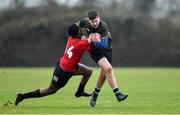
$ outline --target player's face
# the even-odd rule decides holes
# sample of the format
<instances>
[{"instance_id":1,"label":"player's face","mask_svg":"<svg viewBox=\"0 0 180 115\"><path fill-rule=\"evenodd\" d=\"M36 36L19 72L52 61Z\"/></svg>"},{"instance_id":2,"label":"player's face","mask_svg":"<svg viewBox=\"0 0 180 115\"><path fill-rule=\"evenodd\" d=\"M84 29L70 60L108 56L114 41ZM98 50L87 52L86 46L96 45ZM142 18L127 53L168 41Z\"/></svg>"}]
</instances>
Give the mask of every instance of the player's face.
<instances>
[{"instance_id":1,"label":"player's face","mask_svg":"<svg viewBox=\"0 0 180 115\"><path fill-rule=\"evenodd\" d=\"M93 20L89 20L89 22L93 28L98 28L100 21L100 17L97 17Z\"/></svg>"}]
</instances>

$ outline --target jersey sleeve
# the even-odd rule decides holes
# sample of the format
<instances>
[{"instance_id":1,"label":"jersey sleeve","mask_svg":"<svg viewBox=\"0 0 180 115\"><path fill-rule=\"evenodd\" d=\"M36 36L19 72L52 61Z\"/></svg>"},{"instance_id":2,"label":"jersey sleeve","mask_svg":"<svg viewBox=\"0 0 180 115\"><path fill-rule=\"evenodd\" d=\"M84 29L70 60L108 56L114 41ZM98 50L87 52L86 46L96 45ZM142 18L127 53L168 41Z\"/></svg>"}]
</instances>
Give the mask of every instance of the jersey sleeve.
<instances>
[{"instance_id":1,"label":"jersey sleeve","mask_svg":"<svg viewBox=\"0 0 180 115\"><path fill-rule=\"evenodd\" d=\"M99 33L101 36L102 37L108 37L109 33L109 31L107 25L103 22L102 21L101 28Z\"/></svg>"},{"instance_id":2,"label":"jersey sleeve","mask_svg":"<svg viewBox=\"0 0 180 115\"><path fill-rule=\"evenodd\" d=\"M109 38L107 37L103 37L100 42L92 42L92 46L98 48L108 48Z\"/></svg>"}]
</instances>

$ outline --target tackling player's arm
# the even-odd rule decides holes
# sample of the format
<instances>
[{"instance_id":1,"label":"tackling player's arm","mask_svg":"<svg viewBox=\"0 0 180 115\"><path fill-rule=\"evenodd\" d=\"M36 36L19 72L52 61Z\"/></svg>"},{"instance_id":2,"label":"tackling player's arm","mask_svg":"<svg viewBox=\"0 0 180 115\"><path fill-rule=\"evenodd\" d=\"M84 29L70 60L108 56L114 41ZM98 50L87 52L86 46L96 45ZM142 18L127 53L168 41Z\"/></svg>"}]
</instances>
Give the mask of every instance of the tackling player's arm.
<instances>
[{"instance_id":1,"label":"tackling player's arm","mask_svg":"<svg viewBox=\"0 0 180 115\"><path fill-rule=\"evenodd\" d=\"M78 46L82 46L80 47L88 51L92 48L98 48L103 49L108 47L107 42L106 44L104 40L98 41L100 42L96 41L98 42L93 41L93 38L91 38L96 36L88 35L90 36L86 39L82 39L80 43L79 42L80 45Z\"/></svg>"}]
</instances>

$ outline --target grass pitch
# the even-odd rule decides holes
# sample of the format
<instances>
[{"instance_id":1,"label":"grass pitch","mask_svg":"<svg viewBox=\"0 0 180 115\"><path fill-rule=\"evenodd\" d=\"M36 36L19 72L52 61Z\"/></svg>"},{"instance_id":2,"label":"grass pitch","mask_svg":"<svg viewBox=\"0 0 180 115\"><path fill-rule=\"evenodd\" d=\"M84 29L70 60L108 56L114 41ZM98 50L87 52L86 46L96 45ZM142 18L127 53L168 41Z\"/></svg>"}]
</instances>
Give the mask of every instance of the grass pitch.
<instances>
[{"instance_id":1,"label":"grass pitch","mask_svg":"<svg viewBox=\"0 0 180 115\"><path fill-rule=\"evenodd\" d=\"M51 114L114 114L172 114L180 114L180 68L114 68L114 72L121 90L129 94L129 97L123 102L118 102L115 97L107 81L104 85L99 95L96 107L92 108L89 104L90 98L75 98L74 94L78 86L80 80L80 76L73 77L63 89L59 90L56 94L42 98L25 100L17 106L10 103L15 101L17 92L27 92L48 86L52 76L53 68L0 68L0 104L1 108L0 110L0 114L21 114L25 113L32 114L44 114L42 113ZM85 90L90 92L94 89L98 75L100 69L94 68L94 72L88 83ZM9 99L9 103L7 103Z\"/></svg>"}]
</instances>

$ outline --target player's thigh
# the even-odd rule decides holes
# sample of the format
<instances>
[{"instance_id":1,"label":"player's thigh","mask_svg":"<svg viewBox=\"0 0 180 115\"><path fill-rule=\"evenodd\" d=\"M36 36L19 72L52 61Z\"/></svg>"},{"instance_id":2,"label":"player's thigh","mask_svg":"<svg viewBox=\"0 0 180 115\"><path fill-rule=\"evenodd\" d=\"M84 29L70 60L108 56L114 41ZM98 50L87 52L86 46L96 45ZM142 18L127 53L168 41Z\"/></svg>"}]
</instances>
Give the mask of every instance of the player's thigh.
<instances>
[{"instance_id":1,"label":"player's thigh","mask_svg":"<svg viewBox=\"0 0 180 115\"><path fill-rule=\"evenodd\" d=\"M54 71L51 82L55 87L60 88L65 86L74 73L75 72L66 72L60 67L58 66L60 65L57 65L54 70Z\"/></svg>"},{"instance_id":2,"label":"player's thigh","mask_svg":"<svg viewBox=\"0 0 180 115\"><path fill-rule=\"evenodd\" d=\"M80 75L91 74L93 70L91 70L93 69L81 63L78 63L78 67L77 71L72 75Z\"/></svg>"},{"instance_id":3,"label":"player's thigh","mask_svg":"<svg viewBox=\"0 0 180 115\"><path fill-rule=\"evenodd\" d=\"M103 69L106 71L107 70L112 69L112 67L110 63L109 62L106 57L101 58L98 62L98 65Z\"/></svg>"}]
</instances>

